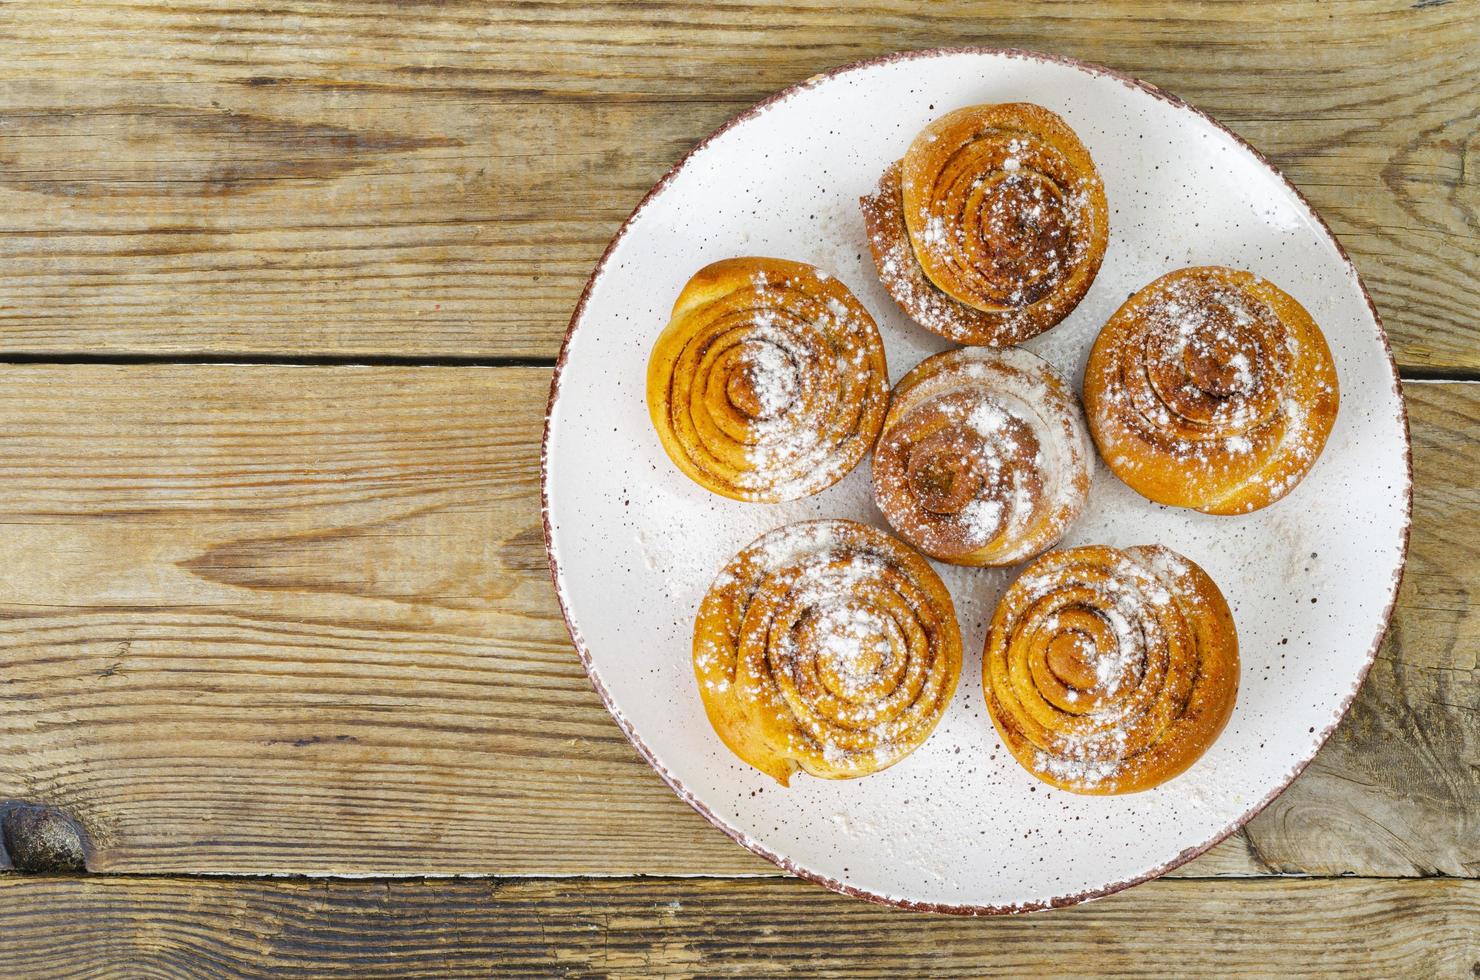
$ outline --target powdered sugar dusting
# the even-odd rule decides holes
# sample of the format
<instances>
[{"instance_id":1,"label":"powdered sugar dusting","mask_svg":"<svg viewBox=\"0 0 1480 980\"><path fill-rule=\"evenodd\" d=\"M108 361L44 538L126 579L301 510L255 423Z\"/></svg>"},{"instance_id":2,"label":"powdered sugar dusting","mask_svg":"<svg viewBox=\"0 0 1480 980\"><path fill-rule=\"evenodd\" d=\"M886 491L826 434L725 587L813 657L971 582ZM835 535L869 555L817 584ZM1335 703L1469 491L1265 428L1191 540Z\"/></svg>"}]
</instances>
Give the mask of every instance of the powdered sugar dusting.
<instances>
[{"instance_id":1,"label":"powdered sugar dusting","mask_svg":"<svg viewBox=\"0 0 1480 980\"><path fill-rule=\"evenodd\" d=\"M851 305L832 295L819 304L798 304L796 297L810 289L805 277L795 277L759 286L752 318L756 336L765 342L748 366L756 380L756 394L765 411L750 421L745 456L750 471L744 482L772 498L790 499L833 484L855 465L860 452L840 451L848 443L868 442L866 434L840 422L850 417L860 399L877 399L883 379L876 375L883 357L862 338L877 337L876 329L856 301ZM800 340L804 330L833 340L833 349L820 351ZM803 374L809 375L812 389L820 389L811 412L803 410ZM799 308L809 310L810 320L792 319ZM778 322L788 322L787 332L775 328Z\"/></svg>"},{"instance_id":2,"label":"powdered sugar dusting","mask_svg":"<svg viewBox=\"0 0 1480 980\"><path fill-rule=\"evenodd\" d=\"M1221 724L1209 730L1198 715L1230 707L1237 680L1236 652L1231 667L1202 646L1189 619L1211 615L1205 594L1192 585L1193 565L1169 549L1089 547L1054 553L1029 566L1003 599L989 639L987 657L993 717L1016 754L1036 772L1078 791L1113 790L1155 771L1163 757L1181 758L1180 737L1212 740ZM1036 681L1043 705L1029 709L1008 678L1012 663L1033 663L1024 671ZM1187 693L1197 683L1223 691L1201 706L1190 708ZM1026 712L1038 719L1030 727L1018 719Z\"/></svg>"},{"instance_id":3,"label":"powdered sugar dusting","mask_svg":"<svg viewBox=\"0 0 1480 980\"><path fill-rule=\"evenodd\" d=\"M1042 332L1067 314L1073 304L1049 295L1033 306L1006 307L989 312L974 308L950 296L927 277L918 260L904 221L898 163L888 167L875 193L860 200L868 231L869 245L880 280L900 308L922 327L957 343L1001 345L1016 343ZM927 221L926 236L941 248L949 245L948 230L943 220Z\"/></svg>"},{"instance_id":4,"label":"powdered sugar dusting","mask_svg":"<svg viewBox=\"0 0 1480 980\"><path fill-rule=\"evenodd\" d=\"M1138 489L1142 470L1170 465L1182 474L1190 506L1216 507L1227 498L1243 499L1241 510L1251 510L1280 498L1308 471L1322 447L1336 404L1335 381L1323 343L1300 341L1302 331L1317 332L1301 311L1280 315L1267 297L1278 294L1294 311L1299 308L1273 285L1241 272L1203 267L1170 273L1140 291L1107 325L1086 376L1098 404L1093 422L1111 467ZM1313 412L1324 417L1320 433L1311 427ZM1123 431L1132 441L1122 450L1118 434Z\"/></svg>"},{"instance_id":5,"label":"powdered sugar dusting","mask_svg":"<svg viewBox=\"0 0 1480 980\"><path fill-rule=\"evenodd\" d=\"M703 697L723 703L718 717L738 719L739 734L729 742L745 760L770 772L777 757L820 775L859 776L896 762L924 740L948 704L960 670L960 637L943 587L928 568L878 531L847 521L814 521L787 526L768 533L734 558L713 584L700 609L694 641L694 664ZM770 748L757 756L746 748L759 738Z\"/></svg>"},{"instance_id":6,"label":"powdered sugar dusting","mask_svg":"<svg viewBox=\"0 0 1480 980\"><path fill-rule=\"evenodd\" d=\"M745 368L750 374L750 379L762 417L769 418L779 415L796 400L799 386L796 367L782 343L771 342L749 346L745 355ZM762 322L763 317L756 317L757 332L773 342L780 332Z\"/></svg>"},{"instance_id":7,"label":"powdered sugar dusting","mask_svg":"<svg viewBox=\"0 0 1480 980\"><path fill-rule=\"evenodd\" d=\"M713 296L716 282L730 288L727 294L698 304L680 305L685 317L670 324L654 353L671 379L665 415L673 431L663 444L700 484L740 500L779 501L806 497L837 482L859 462L873 443L887 402L887 374L881 337L865 309L840 282L805 264L771 259L733 259L707 266L690 282L705 282L705 297ZM685 341L675 354L667 353L676 331Z\"/></svg>"},{"instance_id":8,"label":"powdered sugar dusting","mask_svg":"<svg viewBox=\"0 0 1480 980\"><path fill-rule=\"evenodd\" d=\"M1066 382L1038 357L1020 349L951 351L926 359L901 381L874 457L873 473L876 502L901 537L935 557L965 564L1008 564L1034 555L1055 543L1083 508L1089 488L1091 451L1079 408Z\"/></svg>"},{"instance_id":9,"label":"powdered sugar dusting","mask_svg":"<svg viewBox=\"0 0 1480 980\"><path fill-rule=\"evenodd\" d=\"M1056 121L1008 105L974 107L971 125L961 128L959 111L933 123L909 149L904 160L887 167L875 193L861 200L873 255L882 283L905 312L926 328L960 343L1000 345L1021 342L1062 320L1082 298L1103 257L1106 237L1103 184L1077 140ZM940 142L936 124L951 134L950 146Z\"/></svg>"}]
</instances>

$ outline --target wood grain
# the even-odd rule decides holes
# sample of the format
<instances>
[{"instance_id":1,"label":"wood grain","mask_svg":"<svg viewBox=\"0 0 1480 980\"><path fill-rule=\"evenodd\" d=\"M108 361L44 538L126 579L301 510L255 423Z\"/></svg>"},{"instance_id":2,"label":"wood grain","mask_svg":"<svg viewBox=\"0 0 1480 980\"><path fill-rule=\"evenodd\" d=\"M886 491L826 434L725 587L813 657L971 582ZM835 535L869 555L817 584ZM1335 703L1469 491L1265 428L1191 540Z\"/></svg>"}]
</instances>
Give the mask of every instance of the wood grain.
<instances>
[{"instance_id":1,"label":"wood grain","mask_svg":"<svg viewBox=\"0 0 1480 980\"><path fill-rule=\"evenodd\" d=\"M1089 905L1017 918L970 920L902 912L842 898L795 879L711 881L687 879L498 881L238 881L143 878L0 879L0 960L13 976L82 977L452 977L489 975L758 976L785 975L864 977L983 975L1184 977L1189 976L1270 976L1470 978L1480 967L1480 882L1452 880L1346 880L1157 881Z\"/></svg>"},{"instance_id":2,"label":"wood grain","mask_svg":"<svg viewBox=\"0 0 1480 980\"><path fill-rule=\"evenodd\" d=\"M31 365L0 367L0 565L11 570L0 613L0 796L58 807L86 825L93 871L388 873L775 873L690 812L637 758L592 692L565 635L547 580L537 507L537 449L546 369L297 367L205 365ZM1412 564L1395 630L1351 717L1312 769L1270 812L1185 873L1475 874L1480 813L1475 534L1480 482L1480 385L1410 384L1419 492Z\"/></svg>"},{"instance_id":3,"label":"wood grain","mask_svg":"<svg viewBox=\"0 0 1480 980\"><path fill-rule=\"evenodd\" d=\"M1103 62L1153 81L1207 109L1273 156L1335 226L1373 290L1405 366L1480 371L1470 330L1480 299L1480 72L1480 20L1473 0L1438 3L1280 0L1255 6L1088 0L909 3L486 3L479 0L284 2L273 6L212 0L183 5L135 0L81 5L54 1L0 6L7 55L0 64L0 353L240 353L552 358L581 286L605 243L645 190L694 142L752 101L828 67L897 49L959 44L1018 45Z\"/></svg>"}]
</instances>

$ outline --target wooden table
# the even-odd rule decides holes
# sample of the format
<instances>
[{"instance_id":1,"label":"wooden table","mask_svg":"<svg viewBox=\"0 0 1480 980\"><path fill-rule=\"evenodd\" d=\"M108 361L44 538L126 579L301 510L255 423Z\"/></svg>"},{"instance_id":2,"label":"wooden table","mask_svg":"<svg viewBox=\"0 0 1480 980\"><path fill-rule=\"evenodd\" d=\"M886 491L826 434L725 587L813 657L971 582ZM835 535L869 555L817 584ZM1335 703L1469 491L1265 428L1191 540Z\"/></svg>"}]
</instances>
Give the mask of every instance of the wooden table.
<instances>
[{"instance_id":1,"label":"wooden table","mask_svg":"<svg viewBox=\"0 0 1480 980\"><path fill-rule=\"evenodd\" d=\"M0 966L7 975L452 974L489 971L767 974L786 968L895 976L905 972L1333 973L1469 977L1480 972L1480 443L1480 4L1473 0L1233 3L1134 2L587 3L38 1L0 4L0 710L0 798L3 839L16 865L53 875L0 874ZM978 922L874 908L783 876L700 820L643 765L597 701L569 644L548 583L537 502L537 448L551 365L576 296L605 243L648 186L699 138L749 103L824 68L890 50L952 44L1021 45L1106 63L1164 86L1203 107L1270 155L1331 221L1373 292L1406 379L1417 486L1411 560L1390 636L1350 715L1305 774L1247 829L1176 874L1082 908Z\"/></svg>"}]
</instances>

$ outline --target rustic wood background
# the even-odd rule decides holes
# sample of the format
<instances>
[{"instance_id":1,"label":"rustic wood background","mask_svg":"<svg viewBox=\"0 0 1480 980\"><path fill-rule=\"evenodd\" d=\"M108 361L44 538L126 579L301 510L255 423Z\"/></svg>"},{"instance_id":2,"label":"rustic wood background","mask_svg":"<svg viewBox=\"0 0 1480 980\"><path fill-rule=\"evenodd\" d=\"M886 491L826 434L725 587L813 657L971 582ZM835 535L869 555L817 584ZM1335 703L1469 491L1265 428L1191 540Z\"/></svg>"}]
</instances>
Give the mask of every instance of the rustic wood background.
<instances>
[{"instance_id":1,"label":"rustic wood background","mask_svg":"<svg viewBox=\"0 0 1480 980\"><path fill-rule=\"evenodd\" d=\"M1225 2L638 2L37 0L0 3L0 559L0 834L16 873L0 873L0 967L7 976L474 975L498 969L536 973L964 972L1480 976L1480 417L1480 0ZM1076 909L987 922L872 908L783 876L706 825L643 765L598 703L569 645L548 583L537 507L537 446L550 367L578 292L605 243L643 193L689 146L747 104L824 68L895 49L955 44L1025 46L1105 63L1162 85L1209 111L1270 155L1328 217L1372 290L1407 381L1417 487L1411 561L1391 634L1352 712L1309 770L1246 830L1173 876Z\"/></svg>"}]
</instances>

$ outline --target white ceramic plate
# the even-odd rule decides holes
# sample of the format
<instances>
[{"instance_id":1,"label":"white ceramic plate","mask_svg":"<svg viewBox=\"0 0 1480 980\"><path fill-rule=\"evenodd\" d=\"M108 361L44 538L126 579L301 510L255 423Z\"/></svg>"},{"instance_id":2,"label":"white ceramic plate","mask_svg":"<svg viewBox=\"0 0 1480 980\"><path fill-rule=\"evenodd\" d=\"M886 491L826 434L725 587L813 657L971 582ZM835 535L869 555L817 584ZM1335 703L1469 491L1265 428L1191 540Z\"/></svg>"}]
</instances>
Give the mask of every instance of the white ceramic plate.
<instances>
[{"instance_id":1,"label":"white ceramic plate","mask_svg":"<svg viewBox=\"0 0 1480 980\"><path fill-rule=\"evenodd\" d=\"M1309 761L1350 704L1384 633L1405 558L1411 484L1405 417L1394 365L1377 315L1343 249L1297 191L1256 152L1203 114L1153 87L1099 68L1025 52L954 49L903 54L843 68L790 88L740 116L696 148L645 197L603 256L572 319L552 388L543 459L547 538L555 583L571 634L594 684L628 738L677 793L737 841L791 871L848 894L915 908L967 913L1032 910L1100 896L1178 866L1228 835L1280 792ZM766 255L810 262L843 279L878 319L893 380L946 343L906 320L880 285L869 256L857 201L927 122L960 105L1002 101L1034 101L1061 113L1088 146L1105 180L1112 220L1107 258L1088 296L1065 322L1027 345L1079 382L1092 338L1126 295L1174 267L1225 264L1267 276L1302 302L1324 330L1337 362L1342 396L1340 414L1322 459L1288 498L1251 516L1224 519L1151 504L1098 466L1087 511L1064 543L1165 544L1202 564L1228 597L1239 629L1243 681L1233 718L1218 742L1187 773L1152 791L1120 797L1082 797L1052 789L1022 770L1001 745L982 704L980 660L986 622L1013 570L940 569L958 605L966 653L961 685L944 721L920 750L881 774L845 782L799 776L787 790L733 758L707 724L691 670L690 643L694 611L717 569L763 531L806 517L847 517L886 527L869 499L867 463L819 496L781 505L740 503L712 495L683 477L663 453L644 404L645 362L679 290L695 270L724 256Z\"/></svg>"}]
</instances>

